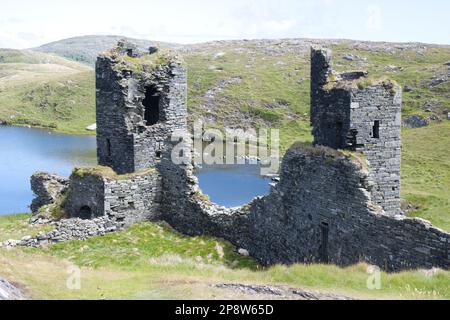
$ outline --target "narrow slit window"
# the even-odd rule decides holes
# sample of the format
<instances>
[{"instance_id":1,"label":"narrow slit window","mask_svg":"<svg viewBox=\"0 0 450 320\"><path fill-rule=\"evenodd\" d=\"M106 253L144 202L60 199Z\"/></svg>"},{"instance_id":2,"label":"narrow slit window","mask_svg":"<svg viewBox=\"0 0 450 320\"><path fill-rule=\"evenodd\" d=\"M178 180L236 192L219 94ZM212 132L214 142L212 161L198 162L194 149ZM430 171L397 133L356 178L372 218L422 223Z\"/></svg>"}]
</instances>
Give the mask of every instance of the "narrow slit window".
<instances>
[{"instance_id":1,"label":"narrow slit window","mask_svg":"<svg viewBox=\"0 0 450 320\"><path fill-rule=\"evenodd\" d=\"M106 139L106 143L107 155L109 157L111 157L111 143L110 139Z\"/></svg>"},{"instance_id":2,"label":"narrow slit window","mask_svg":"<svg viewBox=\"0 0 450 320\"><path fill-rule=\"evenodd\" d=\"M158 92L155 88L149 86L146 90L145 97L143 101L143 105L145 109L144 112L144 119L146 122L147 126L150 126L155 124L159 122L160 114L160 96Z\"/></svg>"},{"instance_id":3,"label":"narrow slit window","mask_svg":"<svg viewBox=\"0 0 450 320\"><path fill-rule=\"evenodd\" d=\"M343 123L339 121L336 124L336 148L341 148L342 146L342 137Z\"/></svg>"},{"instance_id":4,"label":"narrow slit window","mask_svg":"<svg viewBox=\"0 0 450 320\"><path fill-rule=\"evenodd\" d=\"M321 242L320 246L319 253L320 262L324 263L328 263L329 261L328 251L329 231L329 224L326 222L322 222L320 226L321 234Z\"/></svg>"},{"instance_id":5,"label":"narrow slit window","mask_svg":"<svg viewBox=\"0 0 450 320\"><path fill-rule=\"evenodd\" d=\"M380 122L381 121L378 120L374 121L373 130L373 138L379 139L380 137Z\"/></svg>"}]
</instances>

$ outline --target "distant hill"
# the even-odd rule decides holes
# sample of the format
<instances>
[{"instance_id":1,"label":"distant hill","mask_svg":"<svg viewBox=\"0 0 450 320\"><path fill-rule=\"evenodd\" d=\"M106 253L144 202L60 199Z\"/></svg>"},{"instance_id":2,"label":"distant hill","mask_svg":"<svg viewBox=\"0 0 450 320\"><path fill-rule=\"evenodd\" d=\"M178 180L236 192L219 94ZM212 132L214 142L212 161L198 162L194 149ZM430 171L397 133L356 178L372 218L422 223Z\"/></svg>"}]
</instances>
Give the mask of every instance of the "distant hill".
<instances>
[{"instance_id":1,"label":"distant hill","mask_svg":"<svg viewBox=\"0 0 450 320\"><path fill-rule=\"evenodd\" d=\"M6 123L18 125L28 125L49 128L64 132L77 133L83 132L86 126L95 122L95 86L93 69L87 65L72 61L56 55L23 50L0 49L0 123Z\"/></svg>"},{"instance_id":2,"label":"distant hill","mask_svg":"<svg viewBox=\"0 0 450 320\"><path fill-rule=\"evenodd\" d=\"M94 65L98 53L102 52L112 47L121 39L127 39L132 41L142 49L146 49L150 46L155 46L175 48L178 45L161 42L148 40L129 38L121 36L109 35L102 36L96 35L90 35L88 36L83 36L66 39L49 43L33 49L31 50L47 53L54 53L69 59L90 65Z\"/></svg>"}]
</instances>

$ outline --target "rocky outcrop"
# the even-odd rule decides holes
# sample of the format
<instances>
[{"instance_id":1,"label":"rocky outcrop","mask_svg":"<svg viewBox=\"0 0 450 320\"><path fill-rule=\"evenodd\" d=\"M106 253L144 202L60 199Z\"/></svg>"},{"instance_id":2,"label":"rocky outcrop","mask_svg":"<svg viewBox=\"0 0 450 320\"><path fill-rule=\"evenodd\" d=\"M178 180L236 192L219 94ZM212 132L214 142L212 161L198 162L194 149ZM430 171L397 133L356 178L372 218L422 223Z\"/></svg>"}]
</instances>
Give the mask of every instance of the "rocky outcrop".
<instances>
[{"instance_id":1,"label":"rocky outcrop","mask_svg":"<svg viewBox=\"0 0 450 320\"><path fill-rule=\"evenodd\" d=\"M0 278L0 300L25 300L26 298L19 289L14 286L9 282L5 280Z\"/></svg>"},{"instance_id":2,"label":"rocky outcrop","mask_svg":"<svg viewBox=\"0 0 450 320\"><path fill-rule=\"evenodd\" d=\"M429 120L417 115L413 115L405 118L402 120L402 126L405 128L420 128L429 125Z\"/></svg>"},{"instance_id":3,"label":"rocky outcrop","mask_svg":"<svg viewBox=\"0 0 450 320\"><path fill-rule=\"evenodd\" d=\"M321 293L306 291L302 289L290 288L286 288L278 286L249 285L249 284L218 284L214 287L221 289L235 291L248 296L255 296L259 299L267 299L310 300L354 300L348 297L332 294Z\"/></svg>"},{"instance_id":4,"label":"rocky outcrop","mask_svg":"<svg viewBox=\"0 0 450 320\"><path fill-rule=\"evenodd\" d=\"M68 187L68 179L62 177L58 175L44 172L38 172L33 174L31 178L31 188L36 196L33 200L30 206L33 214L37 214L40 208L45 205L49 205L54 203L67 191Z\"/></svg>"}]
</instances>

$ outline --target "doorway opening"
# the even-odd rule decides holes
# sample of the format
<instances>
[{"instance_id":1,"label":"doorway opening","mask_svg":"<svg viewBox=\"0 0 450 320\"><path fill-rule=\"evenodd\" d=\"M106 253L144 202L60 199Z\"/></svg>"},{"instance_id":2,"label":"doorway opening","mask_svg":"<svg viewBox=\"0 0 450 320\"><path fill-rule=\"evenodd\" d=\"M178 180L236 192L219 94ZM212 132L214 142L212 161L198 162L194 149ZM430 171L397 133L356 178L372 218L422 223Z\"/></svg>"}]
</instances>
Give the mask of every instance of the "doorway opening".
<instances>
[{"instance_id":1,"label":"doorway opening","mask_svg":"<svg viewBox=\"0 0 450 320\"><path fill-rule=\"evenodd\" d=\"M92 211L90 207L88 206L82 206L79 211L79 218L82 219L87 220L92 218Z\"/></svg>"}]
</instances>

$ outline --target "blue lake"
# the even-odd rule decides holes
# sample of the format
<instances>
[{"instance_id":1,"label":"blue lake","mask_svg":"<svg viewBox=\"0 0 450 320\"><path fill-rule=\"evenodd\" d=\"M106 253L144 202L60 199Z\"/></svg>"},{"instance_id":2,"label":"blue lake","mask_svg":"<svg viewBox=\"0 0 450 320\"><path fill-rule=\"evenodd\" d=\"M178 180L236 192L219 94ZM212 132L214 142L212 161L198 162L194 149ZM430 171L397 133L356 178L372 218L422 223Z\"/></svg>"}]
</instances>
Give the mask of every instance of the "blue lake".
<instances>
[{"instance_id":1,"label":"blue lake","mask_svg":"<svg viewBox=\"0 0 450 320\"><path fill-rule=\"evenodd\" d=\"M69 176L74 166L96 164L96 140L94 136L79 136L50 133L45 130L21 127L0 126L0 214L30 212L28 207L33 197L29 180L31 175L36 171L47 171L65 176Z\"/></svg>"},{"instance_id":2,"label":"blue lake","mask_svg":"<svg viewBox=\"0 0 450 320\"><path fill-rule=\"evenodd\" d=\"M228 207L235 207L243 205L247 203L257 196L269 194L271 180L260 175L260 165L244 164L246 165L203 165L201 169L196 172L201 190L208 195L210 200L220 205Z\"/></svg>"},{"instance_id":3,"label":"blue lake","mask_svg":"<svg viewBox=\"0 0 450 320\"><path fill-rule=\"evenodd\" d=\"M45 130L21 127L0 126L0 214L20 213L29 212L28 206L33 198L29 180L31 175L37 171L47 171L65 176L69 176L74 166L81 165L90 165L96 163L96 140L94 136L80 136L51 133ZM212 201L224 206L231 207L242 205L248 202L256 196L267 194L270 188L270 179L260 177L259 165L228 165L224 166L218 165L210 166L206 165L196 172L202 191L209 196Z\"/></svg>"}]
</instances>

